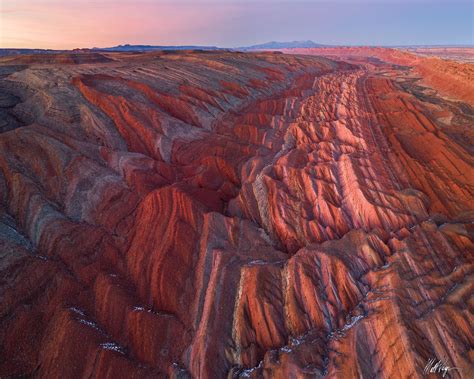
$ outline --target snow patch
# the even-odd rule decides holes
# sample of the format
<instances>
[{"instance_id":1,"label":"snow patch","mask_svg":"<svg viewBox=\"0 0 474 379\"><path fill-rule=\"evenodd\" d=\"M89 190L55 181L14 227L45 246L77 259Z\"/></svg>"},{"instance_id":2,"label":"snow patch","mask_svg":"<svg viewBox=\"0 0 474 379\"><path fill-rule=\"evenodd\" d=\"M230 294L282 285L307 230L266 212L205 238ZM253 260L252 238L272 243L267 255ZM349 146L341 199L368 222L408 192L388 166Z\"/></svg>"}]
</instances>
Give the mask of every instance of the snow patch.
<instances>
[{"instance_id":1,"label":"snow patch","mask_svg":"<svg viewBox=\"0 0 474 379\"><path fill-rule=\"evenodd\" d=\"M73 311L73 312L82 316L86 316L85 315L84 311L79 308L75 307L70 307L69 310Z\"/></svg>"},{"instance_id":2,"label":"snow patch","mask_svg":"<svg viewBox=\"0 0 474 379\"><path fill-rule=\"evenodd\" d=\"M252 368L246 369L241 372L240 377L244 377L245 378L250 377L253 372L261 368L262 366L263 361L260 361L259 365Z\"/></svg>"},{"instance_id":3,"label":"snow patch","mask_svg":"<svg viewBox=\"0 0 474 379\"><path fill-rule=\"evenodd\" d=\"M117 352L121 354L124 354L123 348L119 345L113 342L108 342L100 344L100 347L105 350L109 350Z\"/></svg>"},{"instance_id":4,"label":"snow patch","mask_svg":"<svg viewBox=\"0 0 474 379\"><path fill-rule=\"evenodd\" d=\"M82 319L77 320L82 324L86 325L96 330L100 331L100 329L96 323L88 320Z\"/></svg>"}]
</instances>

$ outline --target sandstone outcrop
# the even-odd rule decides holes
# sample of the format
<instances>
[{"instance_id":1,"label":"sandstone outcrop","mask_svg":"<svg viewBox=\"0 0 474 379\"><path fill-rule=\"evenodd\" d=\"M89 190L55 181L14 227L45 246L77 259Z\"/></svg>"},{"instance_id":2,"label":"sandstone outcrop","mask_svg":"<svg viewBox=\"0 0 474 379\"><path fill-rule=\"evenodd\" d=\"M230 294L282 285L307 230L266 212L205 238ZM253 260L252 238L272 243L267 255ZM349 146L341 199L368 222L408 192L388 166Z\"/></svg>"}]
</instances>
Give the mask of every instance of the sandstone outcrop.
<instances>
[{"instance_id":1,"label":"sandstone outcrop","mask_svg":"<svg viewBox=\"0 0 474 379\"><path fill-rule=\"evenodd\" d=\"M473 151L473 94L456 89L457 100L442 97L406 73L401 59L433 60L390 51L398 60L373 60L373 55L359 51L349 59L268 53L190 52L112 54L11 57L0 62L0 376L142 378L372 377L391 378L421 377L428 359L435 357L462 371L449 371L451 377L472 377L474 336ZM416 63L420 74L440 92L450 73L433 64ZM474 85L470 73L463 80L467 89Z\"/></svg>"},{"instance_id":2,"label":"sandstone outcrop","mask_svg":"<svg viewBox=\"0 0 474 379\"><path fill-rule=\"evenodd\" d=\"M474 67L472 63L474 59L474 48L459 49L453 48L444 50L432 48L423 50L425 54L416 54L417 49L413 52L409 52L398 49L361 47L343 47L339 48L328 48L306 49L300 48L281 50L293 54L300 54L321 56L356 63L361 63L366 66L371 66L389 63L412 68L413 74L427 86L437 91L442 96L451 99L474 104ZM453 55L457 60L452 59Z\"/></svg>"}]
</instances>

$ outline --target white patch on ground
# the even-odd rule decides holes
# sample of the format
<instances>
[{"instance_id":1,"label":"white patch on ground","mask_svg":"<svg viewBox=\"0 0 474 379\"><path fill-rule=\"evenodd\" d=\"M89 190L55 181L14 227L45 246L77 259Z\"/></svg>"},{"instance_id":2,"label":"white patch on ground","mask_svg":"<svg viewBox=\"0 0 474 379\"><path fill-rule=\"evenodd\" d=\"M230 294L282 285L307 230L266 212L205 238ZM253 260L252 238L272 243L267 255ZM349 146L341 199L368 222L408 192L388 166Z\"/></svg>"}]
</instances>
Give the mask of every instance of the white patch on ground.
<instances>
[{"instance_id":1,"label":"white patch on ground","mask_svg":"<svg viewBox=\"0 0 474 379\"><path fill-rule=\"evenodd\" d=\"M113 342L108 342L100 344L100 347L105 350L109 350L117 352L121 354L124 354L123 348L119 345Z\"/></svg>"},{"instance_id":2,"label":"white patch on ground","mask_svg":"<svg viewBox=\"0 0 474 379\"><path fill-rule=\"evenodd\" d=\"M77 314L82 315L80 316L85 316L85 315L84 311L79 308L75 307L72 307L68 309L76 313Z\"/></svg>"}]
</instances>

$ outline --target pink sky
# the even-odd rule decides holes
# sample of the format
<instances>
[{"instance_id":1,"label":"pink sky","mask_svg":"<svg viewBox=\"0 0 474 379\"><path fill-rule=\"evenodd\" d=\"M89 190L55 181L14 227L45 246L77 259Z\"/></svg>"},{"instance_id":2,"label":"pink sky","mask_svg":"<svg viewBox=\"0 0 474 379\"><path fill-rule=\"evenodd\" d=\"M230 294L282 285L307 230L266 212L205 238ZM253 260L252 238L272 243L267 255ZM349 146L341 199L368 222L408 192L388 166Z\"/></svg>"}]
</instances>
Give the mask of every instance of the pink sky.
<instances>
[{"instance_id":1,"label":"pink sky","mask_svg":"<svg viewBox=\"0 0 474 379\"><path fill-rule=\"evenodd\" d=\"M140 1L113 0L69 0L65 1L55 0L0 0L1 8L0 47L39 47L59 49L79 47L108 46L127 43L154 44L181 44L185 41L204 42L212 26L221 28L231 19L237 18L243 7L236 3L219 4L216 8L199 4L144 0ZM200 39L196 32L205 37Z\"/></svg>"},{"instance_id":2,"label":"pink sky","mask_svg":"<svg viewBox=\"0 0 474 379\"><path fill-rule=\"evenodd\" d=\"M0 48L17 47L68 49L79 47L106 47L121 44L183 45L215 45L225 47L234 47L276 40L284 41L312 39L316 42L331 44L371 44L380 45L425 44L473 44L473 6L471 0L141 0L0 0Z\"/></svg>"}]
</instances>

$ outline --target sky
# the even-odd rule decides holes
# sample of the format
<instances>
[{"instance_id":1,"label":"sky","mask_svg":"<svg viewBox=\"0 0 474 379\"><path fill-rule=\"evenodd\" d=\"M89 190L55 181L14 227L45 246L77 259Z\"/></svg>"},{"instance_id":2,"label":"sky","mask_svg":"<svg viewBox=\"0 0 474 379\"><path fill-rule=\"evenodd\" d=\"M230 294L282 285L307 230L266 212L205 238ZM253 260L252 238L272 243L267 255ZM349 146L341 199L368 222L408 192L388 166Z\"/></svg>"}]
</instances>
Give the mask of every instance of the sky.
<instances>
[{"instance_id":1,"label":"sky","mask_svg":"<svg viewBox=\"0 0 474 379\"><path fill-rule=\"evenodd\" d=\"M213 45L221 47L237 47L272 41L312 40L319 43L345 45L429 45L474 44L474 6L472 0L330 0L283 1L273 0L187 0L0 0L0 48L41 48L64 49L91 47L106 47L124 44L177 45Z\"/></svg>"}]
</instances>

